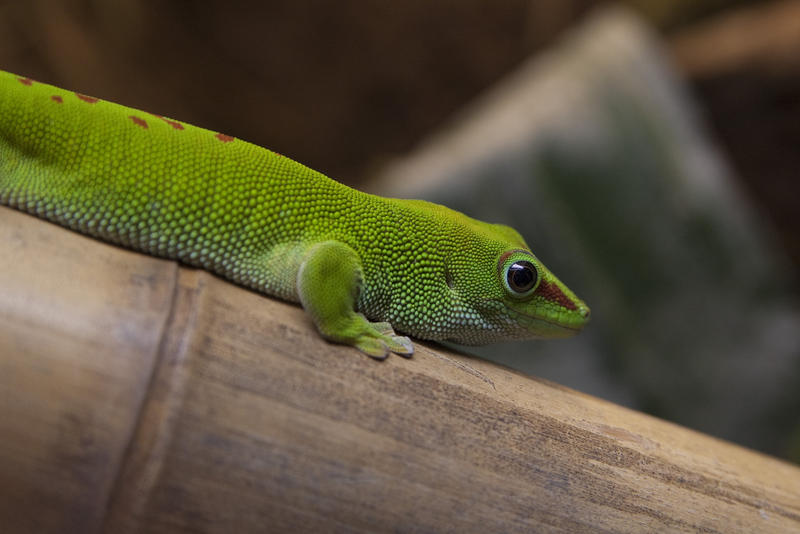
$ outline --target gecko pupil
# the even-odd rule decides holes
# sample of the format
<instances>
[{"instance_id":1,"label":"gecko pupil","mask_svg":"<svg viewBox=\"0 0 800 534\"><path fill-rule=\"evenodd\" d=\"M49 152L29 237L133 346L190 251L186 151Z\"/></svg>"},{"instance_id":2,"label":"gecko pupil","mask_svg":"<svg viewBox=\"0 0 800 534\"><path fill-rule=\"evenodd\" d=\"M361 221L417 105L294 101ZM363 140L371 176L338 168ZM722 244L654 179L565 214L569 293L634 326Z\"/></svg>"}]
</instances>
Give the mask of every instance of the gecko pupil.
<instances>
[{"instance_id":1,"label":"gecko pupil","mask_svg":"<svg viewBox=\"0 0 800 534\"><path fill-rule=\"evenodd\" d=\"M532 289L537 282L538 274L534 266L529 261L519 261L514 263L509 267L507 275L507 280L510 288L516 292L523 293Z\"/></svg>"}]
</instances>

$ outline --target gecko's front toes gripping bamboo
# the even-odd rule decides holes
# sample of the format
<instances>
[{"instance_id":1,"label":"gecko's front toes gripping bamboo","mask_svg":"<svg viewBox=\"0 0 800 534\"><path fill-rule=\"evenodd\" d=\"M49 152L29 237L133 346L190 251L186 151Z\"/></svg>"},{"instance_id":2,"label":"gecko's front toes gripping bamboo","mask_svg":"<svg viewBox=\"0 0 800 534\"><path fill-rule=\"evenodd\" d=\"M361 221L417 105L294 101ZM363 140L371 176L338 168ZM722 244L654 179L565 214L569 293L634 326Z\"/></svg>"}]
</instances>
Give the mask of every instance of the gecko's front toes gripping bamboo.
<instances>
[{"instance_id":1,"label":"gecko's front toes gripping bamboo","mask_svg":"<svg viewBox=\"0 0 800 534\"><path fill-rule=\"evenodd\" d=\"M408 358L412 356L414 351L412 342L408 337L396 335L389 325L388 331L381 331L374 327L381 325L388 325L388 323L367 323L374 332L364 333L354 342L354 346L371 357L380 360L384 359L392 352Z\"/></svg>"},{"instance_id":2,"label":"gecko's front toes gripping bamboo","mask_svg":"<svg viewBox=\"0 0 800 534\"><path fill-rule=\"evenodd\" d=\"M375 359L385 359L392 352L408 357L413 354L413 343L406 337L396 335L388 322L370 323L365 316L355 311L356 301L362 280L362 272L360 259L352 248L338 241L327 241L313 245L305 255L297 276L297 288L300 302L322 335L330 341L352 345Z\"/></svg>"},{"instance_id":3,"label":"gecko's front toes gripping bamboo","mask_svg":"<svg viewBox=\"0 0 800 534\"><path fill-rule=\"evenodd\" d=\"M362 335L361 340L354 345L370 356L377 359L385 359L390 352L409 358L412 356L414 351L413 344L409 338L404 336L400 336L395 333L390 323L386 322L378 322L370 323L364 318L365 322L369 325L370 329L374 331L376 335L372 337L366 334Z\"/></svg>"}]
</instances>

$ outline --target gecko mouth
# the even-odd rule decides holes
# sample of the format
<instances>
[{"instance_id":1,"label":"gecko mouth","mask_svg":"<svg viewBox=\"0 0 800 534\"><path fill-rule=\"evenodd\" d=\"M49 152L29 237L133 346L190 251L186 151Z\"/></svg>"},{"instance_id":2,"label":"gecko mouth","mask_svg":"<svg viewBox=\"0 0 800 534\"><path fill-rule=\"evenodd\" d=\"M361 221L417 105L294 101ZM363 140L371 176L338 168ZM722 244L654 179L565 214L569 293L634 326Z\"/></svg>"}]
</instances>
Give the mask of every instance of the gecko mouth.
<instances>
[{"instance_id":1,"label":"gecko mouth","mask_svg":"<svg viewBox=\"0 0 800 534\"><path fill-rule=\"evenodd\" d=\"M524 322L531 324L538 322L547 324L557 329L561 329L577 333L582 330L582 326L574 326L565 324L548 318L532 316L511 308L506 308L511 316L515 319L524 318Z\"/></svg>"},{"instance_id":2,"label":"gecko mouth","mask_svg":"<svg viewBox=\"0 0 800 534\"><path fill-rule=\"evenodd\" d=\"M569 335L574 335L581 331L583 327L588 321L590 312L588 308L582 305L580 314L583 320L579 325L573 325L558 321L551 318L529 314L509 306L500 299L492 298L485 298L480 302L485 303L490 302L506 312L511 319L526 327L538 324L544 324L554 331L563 331Z\"/></svg>"}]
</instances>

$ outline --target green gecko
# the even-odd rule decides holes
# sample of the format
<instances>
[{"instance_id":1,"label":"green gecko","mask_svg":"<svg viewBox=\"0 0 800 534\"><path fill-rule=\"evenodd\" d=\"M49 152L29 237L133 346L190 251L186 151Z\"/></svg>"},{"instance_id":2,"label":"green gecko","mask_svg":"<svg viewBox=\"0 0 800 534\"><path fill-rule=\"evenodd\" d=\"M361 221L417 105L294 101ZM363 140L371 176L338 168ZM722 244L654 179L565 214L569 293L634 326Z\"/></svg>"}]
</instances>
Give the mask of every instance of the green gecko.
<instances>
[{"instance_id":1,"label":"green gecko","mask_svg":"<svg viewBox=\"0 0 800 534\"><path fill-rule=\"evenodd\" d=\"M302 305L322 336L332 342L351 345L379 360L391 352L410 357L414 344L396 331L418 338L476 345L515 339L568 337L578 332L589 319L589 308L539 261L516 231L504 225L483 223L445 207L424 201L385 198L356 191L277 153L228 136L0 71L0 203L114 244L199 267L257 291Z\"/></svg>"}]
</instances>

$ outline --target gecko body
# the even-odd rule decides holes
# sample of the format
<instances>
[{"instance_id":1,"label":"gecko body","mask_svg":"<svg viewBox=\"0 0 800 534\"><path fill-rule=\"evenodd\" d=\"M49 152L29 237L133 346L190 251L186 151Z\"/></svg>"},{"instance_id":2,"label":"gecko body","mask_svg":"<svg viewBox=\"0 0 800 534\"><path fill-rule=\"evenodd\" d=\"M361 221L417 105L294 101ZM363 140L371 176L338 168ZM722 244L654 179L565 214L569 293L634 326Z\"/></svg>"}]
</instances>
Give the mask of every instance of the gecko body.
<instances>
[{"instance_id":1,"label":"gecko body","mask_svg":"<svg viewBox=\"0 0 800 534\"><path fill-rule=\"evenodd\" d=\"M233 137L0 71L0 203L111 243L199 267L263 293L301 304L326 339L352 345L374 358L384 358L391 352L410 356L414 345L396 331L423 339L448 340L464 344L483 344L500 340L567 336L576 333L587 322L590 309L534 257L520 235L509 227L481 222L442 206L423 201L385 198L353 190L284 156Z\"/></svg>"}]
</instances>

